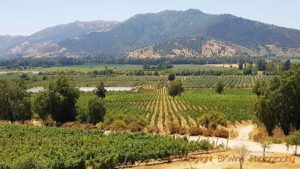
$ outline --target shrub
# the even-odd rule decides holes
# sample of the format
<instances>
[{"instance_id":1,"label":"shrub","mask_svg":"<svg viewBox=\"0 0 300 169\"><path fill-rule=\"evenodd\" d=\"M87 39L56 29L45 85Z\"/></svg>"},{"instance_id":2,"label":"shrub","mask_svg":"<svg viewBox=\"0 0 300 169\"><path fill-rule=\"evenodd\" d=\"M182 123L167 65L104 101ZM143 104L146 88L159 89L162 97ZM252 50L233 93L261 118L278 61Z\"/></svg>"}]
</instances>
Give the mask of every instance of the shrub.
<instances>
[{"instance_id":1,"label":"shrub","mask_svg":"<svg viewBox=\"0 0 300 169\"><path fill-rule=\"evenodd\" d=\"M89 99L88 106L88 111L87 122L90 123L95 124L101 121L103 121L106 111L104 107L99 99L91 99L90 101Z\"/></svg>"},{"instance_id":2,"label":"shrub","mask_svg":"<svg viewBox=\"0 0 300 169\"><path fill-rule=\"evenodd\" d=\"M202 135L202 129L201 129L198 127L192 127L189 129L189 133L191 136L195 136Z\"/></svg>"},{"instance_id":3,"label":"shrub","mask_svg":"<svg viewBox=\"0 0 300 169\"><path fill-rule=\"evenodd\" d=\"M175 74L174 73L170 73L168 76L168 80L170 81L174 81L175 79Z\"/></svg>"},{"instance_id":4,"label":"shrub","mask_svg":"<svg viewBox=\"0 0 300 169\"><path fill-rule=\"evenodd\" d=\"M110 128L115 131L119 131L127 129L126 128L126 123L122 120L115 120L111 125L111 127Z\"/></svg>"},{"instance_id":5,"label":"shrub","mask_svg":"<svg viewBox=\"0 0 300 169\"><path fill-rule=\"evenodd\" d=\"M227 138L229 138L229 132L227 130L223 129L217 129L213 131L213 135L216 137Z\"/></svg>"},{"instance_id":6,"label":"shrub","mask_svg":"<svg viewBox=\"0 0 300 169\"><path fill-rule=\"evenodd\" d=\"M225 116L223 113L217 112L208 112L210 113L206 113L199 117L201 118L198 119L198 123L203 126L207 128L210 128L215 129L220 125L226 125L226 121Z\"/></svg>"},{"instance_id":7,"label":"shrub","mask_svg":"<svg viewBox=\"0 0 300 169\"><path fill-rule=\"evenodd\" d=\"M142 126L139 124L135 122L130 123L127 127L129 130L129 131L134 132L142 131L143 130L143 126Z\"/></svg>"},{"instance_id":8,"label":"shrub","mask_svg":"<svg viewBox=\"0 0 300 169\"><path fill-rule=\"evenodd\" d=\"M224 90L224 85L221 81L217 83L216 88L217 89L215 89L217 93L221 94Z\"/></svg>"},{"instance_id":9,"label":"shrub","mask_svg":"<svg viewBox=\"0 0 300 169\"><path fill-rule=\"evenodd\" d=\"M108 114L105 118L104 122L104 126L108 126L108 128L112 128L115 129L115 125L114 127L116 121L120 121L118 123L121 121L124 123L125 127L121 127L124 129L122 130L130 129L128 130L134 129L132 130L138 129L140 132L147 124L147 123L144 117L138 115L124 114L118 113L116 114ZM132 125L129 125L130 124ZM135 128L132 128L133 127Z\"/></svg>"},{"instance_id":10,"label":"shrub","mask_svg":"<svg viewBox=\"0 0 300 169\"><path fill-rule=\"evenodd\" d=\"M14 167L12 168L17 169L40 169L47 168L41 164L41 163L37 161L39 160L34 159L34 157L30 156L26 157L22 157L17 160L16 159L16 163L15 161L13 165Z\"/></svg>"},{"instance_id":11,"label":"shrub","mask_svg":"<svg viewBox=\"0 0 300 169\"><path fill-rule=\"evenodd\" d=\"M174 98L174 97L179 95L180 96L184 91L183 85L181 81L174 81L176 82L172 82L168 89L168 94Z\"/></svg>"},{"instance_id":12,"label":"shrub","mask_svg":"<svg viewBox=\"0 0 300 169\"><path fill-rule=\"evenodd\" d=\"M151 126L149 127L148 128L148 132L150 133L154 133L159 134L160 131L158 127L156 126Z\"/></svg>"},{"instance_id":13,"label":"shrub","mask_svg":"<svg viewBox=\"0 0 300 169\"><path fill-rule=\"evenodd\" d=\"M183 135L187 134L188 133L187 128L183 127L179 127L179 129L178 134Z\"/></svg>"},{"instance_id":14,"label":"shrub","mask_svg":"<svg viewBox=\"0 0 300 169\"><path fill-rule=\"evenodd\" d=\"M175 134L179 133L179 130L180 126L179 125L175 123L171 123L170 126L170 134Z\"/></svg>"},{"instance_id":15,"label":"shrub","mask_svg":"<svg viewBox=\"0 0 300 169\"><path fill-rule=\"evenodd\" d=\"M211 137L213 134L213 130L209 128L208 129L202 130L202 134L207 137Z\"/></svg>"},{"instance_id":16,"label":"shrub","mask_svg":"<svg viewBox=\"0 0 300 169\"><path fill-rule=\"evenodd\" d=\"M2 162L0 162L0 169L10 169L10 167L6 164Z\"/></svg>"}]
</instances>

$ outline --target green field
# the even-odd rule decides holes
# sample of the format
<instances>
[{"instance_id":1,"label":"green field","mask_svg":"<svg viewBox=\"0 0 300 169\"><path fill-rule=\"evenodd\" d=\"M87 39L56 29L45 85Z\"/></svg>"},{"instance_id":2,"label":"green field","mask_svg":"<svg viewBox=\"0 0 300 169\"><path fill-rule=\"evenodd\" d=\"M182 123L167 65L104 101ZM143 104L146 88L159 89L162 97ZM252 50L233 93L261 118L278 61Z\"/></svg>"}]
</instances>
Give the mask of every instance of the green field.
<instances>
[{"instance_id":1,"label":"green field","mask_svg":"<svg viewBox=\"0 0 300 169\"><path fill-rule=\"evenodd\" d=\"M208 150L212 148L212 145L205 141L195 142L189 142L183 138L174 138L170 136L163 136L139 133L132 134L128 133L118 133L105 135L101 132L97 130L85 130L49 127L37 127L22 125L8 125L0 124L0 168L7 168L9 167L18 169L29 168L47 168L52 169L65 168L82 169L91 167L94 168L113 168L119 166L144 162L151 160L165 160L169 157L182 157L191 152Z\"/></svg>"},{"instance_id":2,"label":"green field","mask_svg":"<svg viewBox=\"0 0 300 169\"><path fill-rule=\"evenodd\" d=\"M36 68L35 70L49 73L35 74L29 74L29 78L25 81L28 87L47 87L51 79L60 76L66 76L74 82L76 87L94 87L102 80L106 86L134 87L138 86L143 87L136 92L108 92L104 102L107 110L107 114L126 114L139 115L145 118L149 126L157 126L161 132L169 132L168 127L174 123L186 128L198 126L198 118L204 113L217 111L225 114L228 121L239 121L253 118L254 112L254 106L257 98L250 90L258 80L269 80L273 76L255 76L233 75L207 76L209 75L195 76L177 76L176 79L182 81L186 90L182 96L174 98L168 95L167 88L169 84L167 80L168 72L205 70L220 71L239 71L235 68L221 67L216 67L201 65L175 65L170 69L160 71L159 76L147 75L141 75L137 76L127 74L128 72L143 68L143 65L84 65L80 66L57 67L45 68ZM85 112L89 98L94 97L94 93L81 93L77 106ZM105 70L108 69L113 69L121 72L116 74L106 75L97 75L92 72L96 70ZM218 94L214 91L216 84L220 81L224 83L226 93ZM2 79L20 79L21 73L12 73L0 75Z\"/></svg>"},{"instance_id":3,"label":"green field","mask_svg":"<svg viewBox=\"0 0 300 169\"><path fill-rule=\"evenodd\" d=\"M254 116L254 107L257 97L250 90L244 89L225 89L224 94L217 94L213 89L188 89L180 96L173 99L172 97L167 94L166 88L161 88L159 89L143 89L138 92L109 92L104 100L104 104L107 110L107 114L115 114L119 113L124 114L139 115L145 118L149 126L155 126L159 128L161 132L168 132L168 126L173 123L175 123L185 128L197 126L197 120L202 114L210 112L220 112L225 114L227 120L232 121L238 121L250 119ZM88 102L89 98L94 97L94 93L82 93L78 101L78 105L83 108Z\"/></svg>"}]
</instances>

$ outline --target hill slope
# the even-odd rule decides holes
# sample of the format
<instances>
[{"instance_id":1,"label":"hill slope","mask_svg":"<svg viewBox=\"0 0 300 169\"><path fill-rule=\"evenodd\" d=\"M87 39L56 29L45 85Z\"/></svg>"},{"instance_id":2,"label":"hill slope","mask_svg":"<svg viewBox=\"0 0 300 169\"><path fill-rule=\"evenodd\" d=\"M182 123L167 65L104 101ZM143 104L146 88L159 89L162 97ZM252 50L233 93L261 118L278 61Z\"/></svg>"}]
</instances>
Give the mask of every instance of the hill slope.
<instances>
[{"instance_id":1,"label":"hill slope","mask_svg":"<svg viewBox=\"0 0 300 169\"><path fill-rule=\"evenodd\" d=\"M82 36L77 39L64 40L60 45L68 50L69 53L82 55L88 54L104 56L127 55L130 57L150 57L177 56L181 55L186 56L233 56L244 55L257 56L266 55L293 56L300 55L300 31L262 23L241 18L230 15L214 15L206 14L198 10L191 9L186 11L164 11L160 13L137 15L129 19L108 32L102 33L92 33Z\"/></svg>"},{"instance_id":2,"label":"hill slope","mask_svg":"<svg viewBox=\"0 0 300 169\"><path fill-rule=\"evenodd\" d=\"M64 50L56 44L67 39L72 38L92 32L104 32L109 31L120 22L108 21L91 21L87 22L81 21L78 21L68 24L59 25L52 27L47 28L29 36L16 39L18 37L15 37L14 43L11 42L12 40L7 39L3 40L3 43L9 43L6 48L2 50L2 53L6 52L6 54L14 55L29 56L40 56L60 53ZM1 43L1 37L0 40Z\"/></svg>"},{"instance_id":3,"label":"hill slope","mask_svg":"<svg viewBox=\"0 0 300 169\"><path fill-rule=\"evenodd\" d=\"M0 55L23 56L41 57L46 56L58 56L62 55L71 56L100 56L105 57L116 56L120 56L144 58L149 57L153 58L166 57L211 57L216 56L220 57L243 56L263 56L267 55L278 56L286 56L291 57L300 56L300 31L298 30L285 28L250 20L226 14L222 15L215 15L207 14L195 9L191 9L186 11L165 11L157 13L140 14L132 17L123 22L103 21L99 21L83 22L77 21L73 23L47 28L28 37L20 37L0 36Z\"/></svg>"}]
</instances>

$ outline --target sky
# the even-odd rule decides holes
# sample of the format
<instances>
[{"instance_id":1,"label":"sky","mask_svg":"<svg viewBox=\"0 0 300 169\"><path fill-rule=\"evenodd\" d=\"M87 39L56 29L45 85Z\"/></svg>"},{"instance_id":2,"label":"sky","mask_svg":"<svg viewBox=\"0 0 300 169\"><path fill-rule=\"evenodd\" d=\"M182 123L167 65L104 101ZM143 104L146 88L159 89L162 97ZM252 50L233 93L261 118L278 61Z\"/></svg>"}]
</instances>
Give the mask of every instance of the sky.
<instances>
[{"instance_id":1,"label":"sky","mask_svg":"<svg viewBox=\"0 0 300 169\"><path fill-rule=\"evenodd\" d=\"M186 10L191 8L200 10L206 13L215 14L232 14L241 17L290 28L300 29L300 0L0 0L0 35L29 35L46 27L73 22L78 20L82 21L97 20L115 20L122 21L127 19L136 14L159 12L165 10Z\"/></svg>"}]
</instances>

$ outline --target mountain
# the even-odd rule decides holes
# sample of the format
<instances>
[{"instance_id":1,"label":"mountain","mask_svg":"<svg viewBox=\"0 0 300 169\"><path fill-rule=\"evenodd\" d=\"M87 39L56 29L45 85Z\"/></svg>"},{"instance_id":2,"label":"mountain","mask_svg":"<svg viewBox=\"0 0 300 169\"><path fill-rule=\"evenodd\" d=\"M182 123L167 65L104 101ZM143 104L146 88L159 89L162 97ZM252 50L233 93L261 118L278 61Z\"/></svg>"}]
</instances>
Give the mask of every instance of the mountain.
<instances>
[{"instance_id":1,"label":"mountain","mask_svg":"<svg viewBox=\"0 0 300 169\"><path fill-rule=\"evenodd\" d=\"M198 10L192 9L185 11L165 11L158 13L154 13L137 15L129 19L108 32L96 33L91 33L80 37L76 39L69 39L58 44L66 49L70 54L83 55L113 56L117 55L120 56L125 55L129 57L138 57L142 58L149 57L180 56L187 57L203 56L207 57L216 56L238 56L242 55L251 56L278 55L276 56L300 56L300 31L298 30L285 28L237 17L228 14L220 15L214 15L206 14Z\"/></svg>"},{"instance_id":2,"label":"mountain","mask_svg":"<svg viewBox=\"0 0 300 169\"><path fill-rule=\"evenodd\" d=\"M7 49L6 54L12 55L31 56L41 56L46 55L57 54L62 53L65 49L60 47L56 44L67 39L72 38L92 32L106 32L111 30L115 26L120 23L113 21L91 21L87 22L83 21L77 21L72 23L59 25L42 30L27 37L18 38L16 37L10 39L8 38L4 39L3 42L9 44L1 51L3 52ZM2 41L0 36L0 43Z\"/></svg>"},{"instance_id":3,"label":"mountain","mask_svg":"<svg viewBox=\"0 0 300 169\"><path fill-rule=\"evenodd\" d=\"M18 44L22 42L25 38L26 37L20 36L11 36L7 35L5 36L0 36L0 58L2 55L4 56L3 54L8 50Z\"/></svg>"},{"instance_id":4,"label":"mountain","mask_svg":"<svg viewBox=\"0 0 300 169\"><path fill-rule=\"evenodd\" d=\"M125 21L121 22L107 22L103 21L89 22L76 22L69 24L57 26L43 30L25 38L22 42L9 48L8 53L14 55L41 57L44 56L57 56L61 55L70 56L97 56L108 57L113 56L142 58L179 57L208 57L255 56L278 56L293 57L300 56L300 31L295 29L291 29L263 23L242 18L227 14L217 15L207 14L195 9L191 9L184 11L165 11L157 13L140 14L132 17Z\"/></svg>"}]
</instances>

